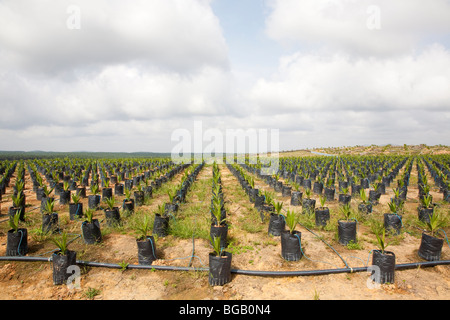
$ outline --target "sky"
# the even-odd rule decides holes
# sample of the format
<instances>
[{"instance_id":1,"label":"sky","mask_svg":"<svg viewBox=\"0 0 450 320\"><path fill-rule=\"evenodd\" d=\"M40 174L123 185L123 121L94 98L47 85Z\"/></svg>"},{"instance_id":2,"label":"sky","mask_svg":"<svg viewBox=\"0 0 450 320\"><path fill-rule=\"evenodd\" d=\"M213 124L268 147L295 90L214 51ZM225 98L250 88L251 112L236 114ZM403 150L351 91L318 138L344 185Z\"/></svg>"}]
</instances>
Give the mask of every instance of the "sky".
<instances>
[{"instance_id":1,"label":"sky","mask_svg":"<svg viewBox=\"0 0 450 320\"><path fill-rule=\"evenodd\" d=\"M306 148L360 145L409 144L450 145L450 0L134 0L0 0L0 150L18 150L124 152L170 152L181 145L194 149L199 139L203 147L208 144L208 133L221 132L225 141L228 130L253 130L278 133L278 142L269 143L269 149L294 150ZM197 123L201 123L201 132L195 136Z\"/></svg>"}]
</instances>

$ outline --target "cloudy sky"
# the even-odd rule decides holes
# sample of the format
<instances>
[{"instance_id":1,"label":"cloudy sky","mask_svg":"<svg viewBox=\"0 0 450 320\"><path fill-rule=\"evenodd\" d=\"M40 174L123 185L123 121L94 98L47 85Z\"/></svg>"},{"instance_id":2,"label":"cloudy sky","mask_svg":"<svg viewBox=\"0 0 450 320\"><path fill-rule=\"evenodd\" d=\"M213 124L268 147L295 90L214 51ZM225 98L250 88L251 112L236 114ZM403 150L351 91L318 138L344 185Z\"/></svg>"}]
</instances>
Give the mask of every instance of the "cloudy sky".
<instances>
[{"instance_id":1,"label":"cloudy sky","mask_svg":"<svg viewBox=\"0 0 450 320\"><path fill-rule=\"evenodd\" d=\"M279 150L363 144L450 144L450 0L127 0L0 0L0 150L93 151L143 151L170 152L177 144L172 134L181 128L193 133L194 121L201 121L202 130L279 129Z\"/></svg>"}]
</instances>

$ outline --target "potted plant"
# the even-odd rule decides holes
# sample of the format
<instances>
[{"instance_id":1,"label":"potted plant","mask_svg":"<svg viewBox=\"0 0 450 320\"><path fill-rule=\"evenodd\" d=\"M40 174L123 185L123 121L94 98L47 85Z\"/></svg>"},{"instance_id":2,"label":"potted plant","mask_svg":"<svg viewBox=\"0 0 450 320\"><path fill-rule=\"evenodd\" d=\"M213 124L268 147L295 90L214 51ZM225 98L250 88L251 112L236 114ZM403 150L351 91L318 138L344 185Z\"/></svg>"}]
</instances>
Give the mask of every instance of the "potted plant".
<instances>
[{"instance_id":1,"label":"potted plant","mask_svg":"<svg viewBox=\"0 0 450 320\"><path fill-rule=\"evenodd\" d=\"M446 218L440 213L433 208L433 213L430 217L428 222L419 221L419 224L426 229L422 234L421 243L418 251L418 255L422 258L428 261L436 261L440 260L443 244L444 240L440 232L447 224Z\"/></svg>"},{"instance_id":2,"label":"potted plant","mask_svg":"<svg viewBox=\"0 0 450 320\"><path fill-rule=\"evenodd\" d=\"M219 237L221 240L220 244L222 248L227 248L227 241L228 225L226 222L226 215L224 215L224 210L222 210L222 206L219 198L214 196L214 201L211 209L212 217L213 215L210 230L210 238L214 238Z\"/></svg>"},{"instance_id":3,"label":"potted plant","mask_svg":"<svg viewBox=\"0 0 450 320\"><path fill-rule=\"evenodd\" d=\"M88 196L88 205L89 209L97 209L99 206L101 200L101 196L99 194L99 188L98 184L94 183L91 183L90 187L91 195Z\"/></svg>"},{"instance_id":4,"label":"potted plant","mask_svg":"<svg viewBox=\"0 0 450 320\"><path fill-rule=\"evenodd\" d=\"M158 205L157 211L156 211L154 219L153 229L152 233L158 236L159 237L164 237L168 235L169 223L169 217L166 213L166 209L165 208L166 204L161 204L163 205Z\"/></svg>"},{"instance_id":5,"label":"potted plant","mask_svg":"<svg viewBox=\"0 0 450 320\"><path fill-rule=\"evenodd\" d=\"M338 220L338 237L339 243L343 245L347 245L351 242L356 243L357 223L352 217L352 212L351 208L349 204L346 204L339 207L339 210L343 217Z\"/></svg>"},{"instance_id":6,"label":"potted plant","mask_svg":"<svg viewBox=\"0 0 450 320\"><path fill-rule=\"evenodd\" d=\"M304 195L307 197L302 199L302 213L305 214L310 214L314 213L315 206L316 202L316 200L311 198L312 193L310 188L306 188L304 192Z\"/></svg>"},{"instance_id":7,"label":"potted plant","mask_svg":"<svg viewBox=\"0 0 450 320\"><path fill-rule=\"evenodd\" d=\"M69 186L69 182L65 181L63 183L63 187L59 194L60 198L60 203L61 205L65 205L69 203L70 202L71 192L69 189L70 185Z\"/></svg>"},{"instance_id":8,"label":"potted plant","mask_svg":"<svg viewBox=\"0 0 450 320\"><path fill-rule=\"evenodd\" d=\"M103 202L106 202L106 200L111 198L113 195L113 191L111 187L110 188L110 183L109 179L106 178L101 181L103 181L102 198L101 198Z\"/></svg>"},{"instance_id":9,"label":"potted plant","mask_svg":"<svg viewBox=\"0 0 450 320\"><path fill-rule=\"evenodd\" d=\"M150 227L149 218L146 214L143 218L142 223L137 226L138 236L136 240L138 251L138 260L139 264L144 265L151 265L153 261L157 259L156 251L155 246L155 240L153 236L148 234Z\"/></svg>"},{"instance_id":10,"label":"potted plant","mask_svg":"<svg viewBox=\"0 0 450 320\"><path fill-rule=\"evenodd\" d=\"M15 216L18 212L20 215L20 220L23 221L26 219L24 218L25 212L25 207L23 204L23 197L25 197L21 194L16 194L18 195L12 195L12 200L13 204L14 205L9 208L9 216Z\"/></svg>"},{"instance_id":11,"label":"potted plant","mask_svg":"<svg viewBox=\"0 0 450 320\"><path fill-rule=\"evenodd\" d=\"M326 197L325 195L321 195L319 198L321 206L320 208L315 208L315 222L316 226L326 226L326 225L330 219L330 212L328 207L325 207Z\"/></svg>"},{"instance_id":12,"label":"potted plant","mask_svg":"<svg viewBox=\"0 0 450 320\"><path fill-rule=\"evenodd\" d=\"M298 215L293 211L287 209L286 218L286 224L289 230L283 230L281 234L281 254L284 259L288 261L296 261L300 260L302 256L301 243L301 232L294 230L298 222Z\"/></svg>"},{"instance_id":13,"label":"potted plant","mask_svg":"<svg viewBox=\"0 0 450 320\"><path fill-rule=\"evenodd\" d=\"M174 190L168 190L167 193L169 197L169 202L165 204L166 213L169 214L173 214L177 212L178 210L178 203L176 203L175 198L175 194Z\"/></svg>"},{"instance_id":14,"label":"potted plant","mask_svg":"<svg viewBox=\"0 0 450 320\"><path fill-rule=\"evenodd\" d=\"M63 232L60 239L56 237L52 239L53 243L57 246L58 250L57 252L53 253L52 257L53 267L53 281L54 285L59 285L63 284L67 281L71 274L67 269L71 266L76 265L76 252L68 249L67 234L66 232Z\"/></svg>"},{"instance_id":15,"label":"potted plant","mask_svg":"<svg viewBox=\"0 0 450 320\"><path fill-rule=\"evenodd\" d=\"M313 191L316 195L317 194L321 195L323 191L324 186L323 181L323 177L320 175L319 175L313 185Z\"/></svg>"},{"instance_id":16,"label":"potted plant","mask_svg":"<svg viewBox=\"0 0 450 320\"><path fill-rule=\"evenodd\" d=\"M50 233L48 232L54 233L58 232L59 228L58 225L59 217L58 219L58 214L54 209L54 200L50 199L47 199L47 201L42 218L42 232L45 234Z\"/></svg>"},{"instance_id":17,"label":"potted plant","mask_svg":"<svg viewBox=\"0 0 450 320\"><path fill-rule=\"evenodd\" d=\"M395 202L391 201L388 205L391 212L389 213L385 213L384 216L384 226L387 232L392 232L395 234L400 234L401 229L402 225L402 218L400 214L399 216L399 209Z\"/></svg>"},{"instance_id":18,"label":"potted plant","mask_svg":"<svg viewBox=\"0 0 450 320\"><path fill-rule=\"evenodd\" d=\"M345 188L342 188L340 193L339 196L339 200L337 201L343 205L350 204L351 199L351 195L349 193L349 188L347 187L343 187Z\"/></svg>"},{"instance_id":19,"label":"potted plant","mask_svg":"<svg viewBox=\"0 0 450 320\"><path fill-rule=\"evenodd\" d=\"M78 179L78 185L76 189L76 194L81 198L86 198L86 188L84 179L82 175L80 175Z\"/></svg>"},{"instance_id":20,"label":"potted plant","mask_svg":"<svg viewBox=\"0 0 450 320\"><path fill-rule=\"evenodd\" d=\"M77 218L81 218L83 213L83 203L79 201L81 201L80 196L75 193L76 194L72 194L72 203L69 203L69 214L70 220L76 220Z\"/></svg>"},{"instance_id":21,"label":"potted plant","mask_svg":"<svg viewBox=\"0 0 450 320\"><path fill-rule=\"evenodd\" d=\"M373 230L376 236L379 249L373 250L372 253L372 265L379 267L379 272L375 272L372 276L372 280L376 282L381 284L388 283L394 283L395 279L395 254L390 251L386 251L388 244L386 241L386 232L385 228L378 228L375 230Z\"/></svg>"},{"instance_id":22,"label":"potted plant","mask_svg":"<svg viewBox=\"0 0 450 320\"><path fill-rule=\"evenodd\" d=\"M103 200L106 202L107 207L105 210L105 214L108 227L109 226L114 226L119 225L121 221L119 209L120 208L115 205L115 198L116 197L112 196Z\"/></svg>"},{"instance_id":23,"label":"potted plant","mask_svg":"<svg viewBox=\"0 0 450 320\"><path fill-rule=\"evenodd\" d=\"M268 230L269 235L276 236L281 236L281 232L285 229L285 219L283 215L282 216L281 211L283 207L283 203L281 202L278 202L274 203L274 208L275 212L271 213Z\"/></svg>"},{"instance_id":24,"label":"potted plant","mask_svg":"<svg viewBox=\"0 0 450 320\"><path fill-rule=\"evenodd\" d=\"M19 227L19 223L21 214L20 210L13 216L9 216L9 225L11 229L7 231L7 237L6 256L25 256L28 252L27 229Z\"/></svg>"},{"instance_id":25,"label":"potted plant","mask_svg":"<svg viewBox=\"0 0 450 320\"><path fill-rule=\"evenodd\" d=\"M358 211L365 214L369 214L372 213L372 208L373 210L372 203L369 201L368 201L366 192L364 188L361 188L360 191L360 198L362 202L358 205Z\"/></svg>"},{"instance_id":26,"label":"potted plant","mask_svg":"<svg viewBox=\"0 0 450 320\"><path fill-rule=\"evenodd\" d=\"M87 244L92 244L101 242L102 238L102 236L100 226L98 219L94 219L94 210L92 209L86 209L84 214L86 219L82 224L82 233L84 241Z\"/></svg>"},{"instance_id":27,"label":"potted plant","mask_svg":"<svg viewBox=\"0 0 450 320\"><path fill-rule=\"evenodd\" d=\"M226 251L222 249L221 242L221 237L210 238L213 248L213 252L209 252L209 270L208 281L211 286L221 286L231 281L231 271L232 253Z\"/></svg>"},{"instance_id":28,"label":"potted plant","mask_svg":"<svg viewBox=\"0 0 450 320\"><path fill-rule=\"evenodd\" d=\"M328 202L329 201L334 201L335 195L334 179L330 178L328 179L327 180L326 185L324 189L324 194Z\"/></svg>"},{"instance_id":29,"label":"potted plant","mask_svg":"<svg viewBox=\"0 0 450 320\"><path fill-rule=\"evenodd\" d=\"M291 194L291 200L290 204L293 206L300 206L302 202L302 193L300 188L300 184L293 182L292 185L295 191L294 190Z\"/></svg>"},{"instance_id":30,"label":"potted plant","mask_svg":"<svg viewBox=\"0 0 450 320\"><path fill-rule=\"evenodd\" d=\"M43 190L43 194L41 200L41 206L40 210L42 214L43 213L47 204L48 200L52 201L56 200L54 198L50 196L50 195L54 189L55 188L50 188L45 185L44 184L42 188Z\"/></svg>"},{"instance_id":31,"label":"potted plant","mask_svg":"<svg viewBox=\"0 0 450 320\"><path fill-rule=\"evenodd\" d=\"M131 191L129 188L125 188L124 190L125 196L122 206L123 210L124 213L128 215L132 213L134 213L134 208L135 208L134 204L135 204L134 200L131 196Z\"/></svg>"},{"instance_id":32,"label":"potted plant","mask_svg":"<svg viewBox=\"0 0 450 320\"><path fill-rule=\"evenodd\" d=\"M144 205L145 197L145 196L142 185L140 182L136 184L136 189L134 192L135 207L136 206L140 206Z\"/></svg>"},{"instance_id":33,"label":"potted plant","mask_svg":"<svg viewBox=\"0 0 450 320\"><path fill-rule=\"evenodd\" d=\"M419 220L425 222L429 222L430 218L433 213L435 205L432 203L432 199L431 195L425 195L427 196L423 196L420 200L421 204L418 208L418 216Z\"/></svg>"},{"instance_id":34,"label":"potted plant","mask_svg":"<svg viewBox=\"0 0 450 320\"><path fill-rule=\"evenodd\" d=\"M121 175L117 175L117 180L114 186L114 194L118 196L120 196L124 195L124 184L122 183L122 179Z\"/></svg>"}]
</instances>

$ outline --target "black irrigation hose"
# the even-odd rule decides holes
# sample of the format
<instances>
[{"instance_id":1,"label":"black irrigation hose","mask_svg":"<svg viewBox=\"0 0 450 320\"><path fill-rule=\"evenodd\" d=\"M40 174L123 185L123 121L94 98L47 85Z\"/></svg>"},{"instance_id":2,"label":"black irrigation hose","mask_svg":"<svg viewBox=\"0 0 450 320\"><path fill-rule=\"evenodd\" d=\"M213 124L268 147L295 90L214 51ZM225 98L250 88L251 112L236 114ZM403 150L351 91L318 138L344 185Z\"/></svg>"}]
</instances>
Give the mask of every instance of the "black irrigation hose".
<instances>
[{"instance_id":1,"label":"black irrigation hose","mask_svg":"<svg viewBox=\"0 0 450 320\"><path fill-rule=\"evenodd\" d=\"M253 276L272 276L277 277L306 276L312 276L344 273L367 272L369 267L359 267L355 268L347 268L325 269L291 271L267 271L253 270L231 269L231 273ZM185 267L169 266L147 265L127 265L126 269L144 269L170 271L209 271L209 268L201 268ZM440 265L450 265L450 260L441 260L437 261L432 261L408 263L395 265L395 270L400 270L411 269L421 267L432 267ZM48 262L52 260L52 257L46 258L42 257L24 256L0 256L0 261L11 261L34 262ZM119 264L98 262L84 261L78 260L76 264L80 265L94 267L102 267L106 268L123 269L123 266Z\"/></svg>"}]
</instances>

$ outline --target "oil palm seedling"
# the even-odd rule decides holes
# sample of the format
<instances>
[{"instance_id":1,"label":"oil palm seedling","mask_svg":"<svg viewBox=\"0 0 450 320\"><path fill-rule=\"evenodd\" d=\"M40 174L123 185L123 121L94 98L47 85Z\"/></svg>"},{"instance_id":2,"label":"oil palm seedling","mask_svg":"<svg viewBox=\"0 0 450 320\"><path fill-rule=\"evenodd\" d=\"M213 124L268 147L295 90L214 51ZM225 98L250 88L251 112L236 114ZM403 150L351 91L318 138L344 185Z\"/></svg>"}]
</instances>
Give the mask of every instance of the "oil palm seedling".
<instances>
[{"instance_id":1,"label":"oil palm seedling","mask_svg":"<svg viewBox=\"0 0 450 320\"><path fill-rule=\"evenodd\" d=\"M294 190L291 194L291 200L290 204L293 206L300 206L302 202L302 194L300 184L295 182L292 182L291 184Z\"/></svg>"},{"instance_id":2,"label":"oil palm seedling","mask_svg":"<svg viewBox=\"0 0 450 320\"><path fill-rule=\"evenodd\" d=\"M123 212L125 215L129 215L133 213L134 213L135 206L135 202L133 198L132 197L132 193L131 189L127 188L124 189L124 194L125 196L123 200L122 207Z\"/></svg>"},{"instance_id":3,"label":"oil palm seedling","mask_svg":"<svg viewBox=\"0 0 450 320\"><path fill-rule=\"evenodd\" d=\"M357 242L356 236L357 232L357 221L352 218L353 214L352 210L349 204L345 204L338 207L341 214L342 218L338 220L338 239L339 243L343 245L347 245L352 242L355 243Z\"/></svg>"},{"instance_id":4,"label":"oil palm seedling","mask_svg":"<svg viewBox=\"0 0 450 320\"><path fill-rule=\"evenodd\" d=\"M379 185L380 184L376 183L372 185L373 190L369 190L369 201L374 205L378 204L379 200L381 196L381 192L379 190Z\"/></svg>"},{"instance_id":5,"label":"oil palm seedling","mask_svg":"<svg viewBox=\"0 0 450 320\"><path fill-rule=\"evenodd\" d=\"M398 235L401 231L402 223L402 217L399 213L400 208L398 207L396 203L391 201L388 204L390 211L390 213L385 213L384 216L384 225L386 229L386 231L391 232Z\"/></svg>"},{"instance_id":6,"label":"oil palm seedling","mask_svg":"<svg viewBox=\"0 0 450 320\"><path fill-rule=\"evenodd\" d=\"M285 218L281 213L281 211L283 208L283 203L281 202L275 202L274 205L274 212L270 214L270 219L269 223L268 230L269 235L276 236L281 236L281 233L285 228L286 223Z\"/></svg>"},{"instance_id":7,"label":"oil palm seedling","mask_svg":"<svg viewBox=\"0 0 450 320\"><path fill-rule=\"evenodd\" d=\"M284 230L281 234L281 254L283 258L288 261L296 261L300 260L302 256L301 243L301 232L295 230L299 218L296 212L287 209L286 216L286 224L289 230Z\"/></svg>"},{"instance_id":8,"label":"oil palm seedling","mask_svg":"<svg viewBox=\"0 0 450 320\"><path fill-rule=\"evenodd\" d=\"M328 207L325 207L325 202L326 204L327 199L325 195L321 195L319 198L320 202L320 208L315 208L315 222L316 226L326 226L326 225L330 219L330 212Z\"/></svg>"},{"instance_id":9,"label":"oil palm seedling","mask_svg":"<svg viewBox=\"0 0 450 320\"><path fill-rule=\"evenodd\" d=\"M116 226L120 224L121 220L120 214L119 207L116 206L115 202L115 198L116 197L112 196L104 200L107 206L105 210L105 215L108 227L109 226Z\"/></svg>"},{"instance_id":10,"label":"oil palm seedling","mask_svg":"<svg viewBox=\"0 0 450 320\"><path fill-rule=\"evenodd\" d=\"M326 184L324 188L324 194L328 202L329 201L334 201L335 195L335 189L334 184L335 182L333 178L328 178L326 182Z\"/></svg>"},{"instance_id":11,"label":"oil palm seedling","mask_svg":"<svg viewBox=\"0 0 450 320\"><path fill-rule=\"evenodd\" d=\"M56 237L52 238L52 242L54 243L58 250L52 255L53 269L53 281L54 285L60 285L65 283L69 278L72 273L68 269L72 266L76 266L76 252L68 249L67 233L63 232L60 237Z\"/></svg>"},{"instance_id":12,"label":"oil palm seedling","mask_svg":"<svg viewBox=\"0 0 450 320\"><path fill-rule=\"evenodd\" d=\"M85 219L82 224L82 233L83 239L86 244L93 244L101 242L102 238L101 230L100 228L100 224L98 220L94 218L94 210L92 209L86 209L84 213Z\"/></svg>"},{"instance_id":13,"label":"oil palm seedling","mask_svg":"<svg viewBox=\"0 0 450 320\"><path fill-rule=\"evenodd\" d=\"M20 215L20 220L23 221L25 220L25 206L23 202L24 195L23 194L19 194L15 195L13 193L12 198L12 204L13 204L9 209L9 215L11 216L15 216L18 212Z\"/></svg>"},{"instance_id":14,"label":"oil palm seedling","mask_svg":"<svg viewBox=\"0 0 450 320\"><path fill-rule=\"evenodd\" d=\"M349 188L347 187L343 187L345 188L342 188L339 194L339 203L343 205L350 204L351 199L351 195L349 193Z\"/></svg>"},{"instance_id":15,"label":"oil palm seedling","mask_svg":"<svg viewBox=\"0 0 450 320\"><path fill-rule=\"evenodd\" d=\"M222 286L231 281L231 271L232 253L225 250L223 248L221 245L221 237L211 237L210 239L213 249L213 251L209 253L209 268L208 281L211 286Z\"/></svg>"},{"instance_id":16,"label":"oil palm seedling","mask_svg":"<svg viewBox=\"0 0 450 320\"><path fill-rule=\"evenodd\" d=\"M20 228L19 224L20 222L20 211L13 216L9 216L9 225L10 229L7 233L7 237L6 256L25 256L28 252L28 239L27 241L28 236L26 228Z\"/></svg>"},{"instance_id":17,"label":"oil palm seedling","mask_svg":"<svg viewBox=\"0 0 450 320\"><path fill-rule=\"evenodd\" d=\"M101 200L101 196L99 194L100 190L98 184L94 183L91 183L90 187L91 195L88 196L88 207L91 209L97 209L99 206Z\"/></svg>"},{"instance_id":18,"label":"oil palm seedling","mask_svg":"<svg viewBox=\"0 0 450 320\"><path fill-rule=\"evenodd\" d=\"M69 203L69 214L70 220L75 220L78 218L82 217L83 211L83 203L81 202L81 198L78 194L74 193L76 194L72 194L71 199L72 197L72 203Z\"/></svg>"},{"instance_id":19,"label":"oil palm seedling","mask_svg":"<svg viewBox=\"0 0 450 320\"><path fill-rule=\"evenodd\" d=\"M142 183L139 181L140 182L136 184L136 188L134 192L134 196L135 204L136 207L141 206L143 206L145 201L145 196Z\"/></svg>"},{"instance_id":20,"label":"oil palm seedling","mask_svg":"<svg viewBox=\"0 0 450 320\"><path fill-rule=\"evenodd\" d=\"M151 265L153 261L157 259L156 251L155 246L155 240L153 235L148 235L150 228L150 220L147 214L143 218L140 222L136 228L138 234L136 240L138 251L138 260L139 264L144 265Z\"/></svg>"},{"instance_id":21,"label":"oil palm seedling","mask_svg":"<svg viewBox=\"0 0 450 320\"><path fill-rule=\"evenodd\" d=\"M50 233L54 233L58 232L59 228L58 226L59 218L58 214L55 210L54 205L55 207L55 201L52 199L47 199L47 200L44 211L42 217L42 232L45 234Z\"/></svg>"},{"instance_id":22,"label":"oil palm seedling","mask_svg":"<svg viewBox=\"0 0 450 320\"><path fill-rule=\"evenodd\" d=\"M433 204L431 195L425 195L427 196L423 196L420 200L420 204L418 208L418 216L419 220L426 222L430 220L430 217L433 213L435 205Z\"/></svg>"},{"instance_id":23,"label":"oil palm seedling","mask_svg":"<svg viewBox=\"0 0 450 320\"><path fill-rule=\"evenodd\" d=\"M221 244L222 248L227 248L227 243L228 225L226 222L226 215L221 203L220 199L217 197L213 197L213 205L211 208L212 218L210 230L210 237L212 238L219 237L221 240Z\"/></svg>"},{"instance_id":24,"label":"oil palm seedling","mask_svg":"<svg viewBox=\"0 0 450 320\"><path fill-rule=\"evenodd\" d=\"M444 239L441 232L445 226L446 227L448 223L447 218L434 208L433 207L433 212L428 221L419 221L420 226L424 227L424 231L422 233L421 243L418 251L418 255L422 258L428 261L435 261L440 260Z\"/></svg>"},{"instance_id":25,"label":"oil palm seedling","mask_svg":"<svg viewBox=\"0 0 450 320\"><path fill-rule=\"evenodd\" d=\"M377 266L379 270L371 275L372 280L378 283L384 284L385 283L394 283L395 277L395 255L392 251L387 251L388 244L386 240L386 230L383 226L383 228L376 228L373 230L376 236L378 247L379 248L372 251L372 265Z\"/></svg>"},{"instance_id":26,"label":"oil palm seedling","mask_svg":"<svg viewBox=\"0 0 450 320\"><path fill-rule=\"evenodd\" d=\"M155 213L152 234L158 235L156 236L160 237L164 237L168 235L169 229L169 216L166 211L166 207L165 209L166 204L161 204L163 205L158 205L157 210Z\"/></svg>"},{"instance_id":27,"label":"oil palm seedling","mask_svg":"<svg viewBox=\"0 0 450 320\"><path fill-rule=\"evenodd\" d=\"M314 213L316 202L316 200L311 198L312 194L312 193L310 188L306 188L304 192L305 198L303 198L302 203L302 213L305 214L310 214Z\"/></svg>"},{"instance_id":28,"label":"oil palm seedling","mask_svg":"<svg viewBox=\"0 0 450 320\"><path fill-rule=\"evenodd\" d=\"M359 193L361 201L361 202L358 206L358 211L365 214L368 214L372 213L372 208L373 210L372 204L368 199L366 192L364 188L361 188Z\"/></svg>"},{"instance_id":29,"label":"oil palm seedling","mask_svg":"<svg viewBox=\"0 0 450 320\"><path fill-rule=\"evenodd\" d=\"M110 186L110 180L106 178L102 180L103 187L102 190L102 201L106 202L106 199L108 199L112 197L113 195L113 191L111 187Z\"/></svg>"}]
</instances>

